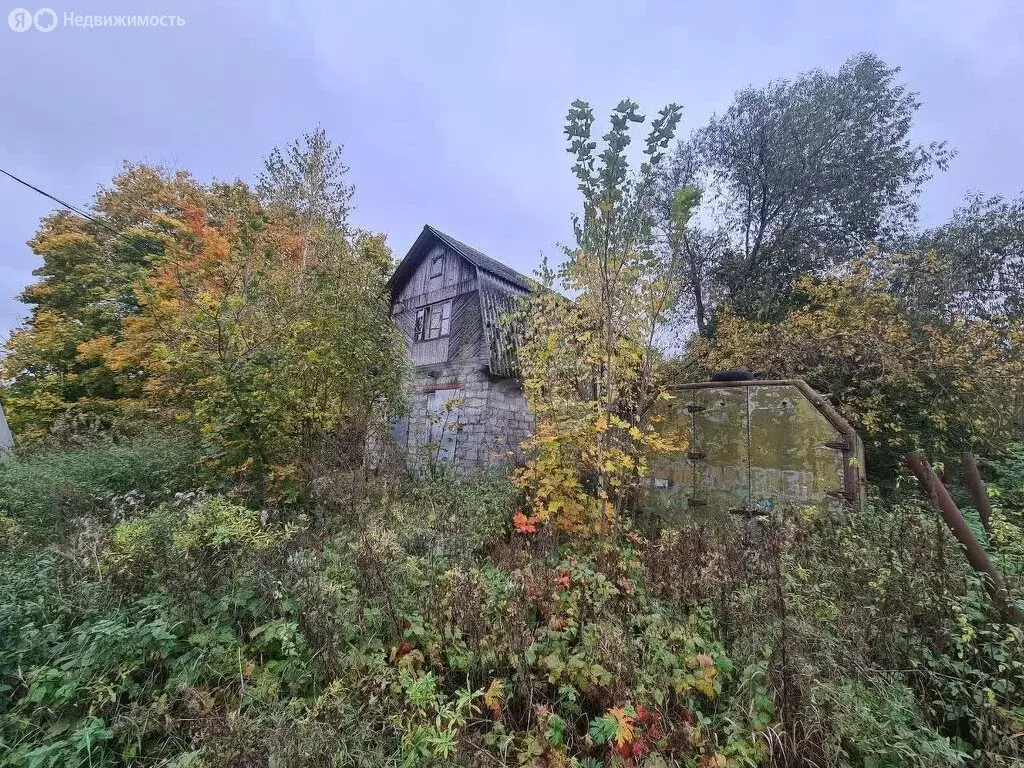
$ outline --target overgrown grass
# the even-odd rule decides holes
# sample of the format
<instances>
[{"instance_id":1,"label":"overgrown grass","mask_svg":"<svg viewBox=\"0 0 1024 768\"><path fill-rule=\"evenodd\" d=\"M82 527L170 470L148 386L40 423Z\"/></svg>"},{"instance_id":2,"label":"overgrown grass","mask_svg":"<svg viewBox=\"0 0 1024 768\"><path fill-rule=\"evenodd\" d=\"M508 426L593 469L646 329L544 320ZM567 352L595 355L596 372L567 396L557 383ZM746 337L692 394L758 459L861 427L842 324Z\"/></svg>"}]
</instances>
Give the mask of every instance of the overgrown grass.
<instances>
[{"instance_id":1,"label":"overgrown grass","mask_svg":"<svg viewBox=\"0 0 1024 768\"><path fill-rule=\"evenodd\" d=\"M78 516L110 511L111 500L131 493L140 505L168 499L176 492L194 488L198 481L198 448L188 437L179 433L151 431L122 442L98 441L72 451L46 453L20 458L5 453L0 459L0 515L17 521L31 530L52 533L52 529Z\"/></svg>"}]
</instances>

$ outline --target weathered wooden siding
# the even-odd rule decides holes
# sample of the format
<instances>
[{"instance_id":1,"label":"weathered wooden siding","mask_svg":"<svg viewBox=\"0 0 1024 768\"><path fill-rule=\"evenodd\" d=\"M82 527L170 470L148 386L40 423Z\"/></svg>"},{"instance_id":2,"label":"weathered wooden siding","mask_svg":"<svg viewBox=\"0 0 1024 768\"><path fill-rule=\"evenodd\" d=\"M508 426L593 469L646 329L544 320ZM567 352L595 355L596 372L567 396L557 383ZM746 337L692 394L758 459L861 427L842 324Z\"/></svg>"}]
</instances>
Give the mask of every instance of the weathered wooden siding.
<instances>
[{"instance_id":1,"label":"weathered wooden siding","mask_svg":"<svg viewBox=\"0 0 1024 768\"><path fill-rule=\"evenodd\" d=\"M419 306L449 298L462 290L472 290L472 287L463 287L464 283L475 284L476 278L476 268L442 244L437 244L421 262L398 296L394 297L395 303L412 301ZM440 254L445 257L444 270L441 278L431 280L430 275L431 261Z\"/></svg>"},{"instance_id":2,"label":"weathered wooden siding","mask_svg":"<svg viewBox=\"0 0 1024 768\"><path fill-rule=\"evenodd\" d=\"M474 291L460 295L453 300L451 328L448 360L452 362L466 362L479 359L486 359L487 352L478 291Z\"/></svg>"},{"instance_id":3,"label":"weathered wooden siding","mask_svg":"<svg viewBox=\"0 0 1024 768\"><path fill-rule=\"evenodd\" d=\"M410 348L410 355L416 365L422 365L442 363L447 362L449 358L449 337L442 337L437 339L413 342Z\"/></svg>"},{"instance_id":4,"label":"weathered wooden siding","mask_svg":"<svg viewBox=\"0 0 1024 768\"><path fill-rule=\"evenodd\" d=\"M516 334L503 317L516 309L519 298L527 295L526 291L511 283L496 276L480 271L480 301L482 316L482 323L486 336L486 351L491 372L498 376L515 377L518 373Z\"/></svg>"},{"instance_id":5,"label":"weathered wooden siding","mask_svg":"<svg viewBox=\"0 0 1024 768\"><path fill-rule=\"evenodd\" d=\"M438 244L423 260L399 294L393 300L393 314L396 324L405 337L410 356L416 365L426 365L457 361L465 361L486 356L477 287L476 268L442 244ZM422 307L448 300L453 301L449 335L431 340L415 341L414 336L417 310ZM431 262L437 255L445 258L442 276L430 278Z\"/></svg>"}]
</instances>

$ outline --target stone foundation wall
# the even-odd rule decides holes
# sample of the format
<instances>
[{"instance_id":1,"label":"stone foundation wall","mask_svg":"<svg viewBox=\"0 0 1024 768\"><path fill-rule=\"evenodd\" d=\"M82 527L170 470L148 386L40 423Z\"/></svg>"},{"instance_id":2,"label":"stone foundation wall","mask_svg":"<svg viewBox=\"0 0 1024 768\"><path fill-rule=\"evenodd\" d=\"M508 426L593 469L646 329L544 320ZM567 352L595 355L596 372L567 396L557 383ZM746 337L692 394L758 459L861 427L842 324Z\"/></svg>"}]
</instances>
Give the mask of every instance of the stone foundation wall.
<instances>
[{"instance_id":1,"label":"stone foundation wall","mask_svg":"<svg viewBox=\"0 0 1024 768\"><path fill-rule=\"evenodd\" d=\"M518 444L530 434L532 422L519 381L490 376L483 362L456 365L418 366L409 387L410 415L394 426L392 433L398 448L405 453L407 463L414 469L433 463L450 463L462 474L486 464L515 460L519 457ZM452 406L446 410L445 401L452 401Z\"/></svg>"}]
</instances>

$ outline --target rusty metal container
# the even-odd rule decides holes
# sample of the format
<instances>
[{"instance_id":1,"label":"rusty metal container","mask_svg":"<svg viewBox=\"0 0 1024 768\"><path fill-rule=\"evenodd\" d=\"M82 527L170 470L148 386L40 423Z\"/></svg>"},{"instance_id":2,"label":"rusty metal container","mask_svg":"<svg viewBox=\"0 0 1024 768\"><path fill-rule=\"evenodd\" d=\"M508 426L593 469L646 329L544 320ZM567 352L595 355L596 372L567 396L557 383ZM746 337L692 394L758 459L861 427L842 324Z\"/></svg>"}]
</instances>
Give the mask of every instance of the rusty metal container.
<instances>
[{"instance_id":1,"label":"rusty metal container","mask_svg":"<svg viewBox=\"0 0 1024 768\"><path fill-rule=\"evenodd\" d=\"M668 524L687 518L732 514L754 515L766 513L780 506L816 506L822 508L859 507L863 501L865 484L863 444L851 426L825 399L802 380L710 382L683 385L672 388L673 397L661 411L663 432L686 437L689 447L685 452L663 456L652 462L648 511Z\"/></svg>"}]
</instances>

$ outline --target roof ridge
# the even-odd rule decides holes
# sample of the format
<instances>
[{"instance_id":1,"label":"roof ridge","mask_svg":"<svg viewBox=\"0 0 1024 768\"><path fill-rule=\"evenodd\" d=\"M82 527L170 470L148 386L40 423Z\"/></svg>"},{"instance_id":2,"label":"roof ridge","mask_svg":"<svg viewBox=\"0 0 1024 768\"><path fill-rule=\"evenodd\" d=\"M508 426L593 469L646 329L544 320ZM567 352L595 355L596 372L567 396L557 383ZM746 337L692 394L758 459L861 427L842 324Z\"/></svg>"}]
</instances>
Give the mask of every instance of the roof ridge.
<instances>
[{"instance_id":1,"label":"roof ridge","mask_svg":"<svg viewBox=\"0 0 1024 768\"><path fill-rule=\"evenodd\" d=\"M425 224L424 229L443 241L450 247L476 266L497 276L528 290L533 290L536 285L536 281L498 260L485 254L478 249L459 240L429 224Z\"/></svg>"}]
</instances>

